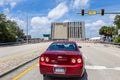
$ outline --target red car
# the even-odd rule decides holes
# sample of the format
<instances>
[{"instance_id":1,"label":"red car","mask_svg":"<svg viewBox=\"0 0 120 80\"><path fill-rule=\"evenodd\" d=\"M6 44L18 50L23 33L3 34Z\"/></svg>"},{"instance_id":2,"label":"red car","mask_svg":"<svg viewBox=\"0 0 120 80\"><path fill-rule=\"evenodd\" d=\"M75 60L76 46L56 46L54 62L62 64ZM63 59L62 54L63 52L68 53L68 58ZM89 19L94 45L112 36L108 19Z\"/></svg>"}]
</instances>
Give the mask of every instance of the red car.
<instances>
[{"instance_id":1,"label":"red car","mask_svg":"<svg viewBox=\"0 0 120 80\"><path fill-rule=\"evenodd\" d=\"M66 77L64 78L69 77L67 78L72 77L77 77L81 78L83 77L85 73L84 62L83 57L79 49L80 47L79 45L79 48L75 42L67 41L61 41L59 42L53 42L43 54L41 54L40 59L40 63L39 61L40 67L39 66L41 74L43 74L43 76L44 80L53 80L52 77Z\"/></svg>"}]
</instances>

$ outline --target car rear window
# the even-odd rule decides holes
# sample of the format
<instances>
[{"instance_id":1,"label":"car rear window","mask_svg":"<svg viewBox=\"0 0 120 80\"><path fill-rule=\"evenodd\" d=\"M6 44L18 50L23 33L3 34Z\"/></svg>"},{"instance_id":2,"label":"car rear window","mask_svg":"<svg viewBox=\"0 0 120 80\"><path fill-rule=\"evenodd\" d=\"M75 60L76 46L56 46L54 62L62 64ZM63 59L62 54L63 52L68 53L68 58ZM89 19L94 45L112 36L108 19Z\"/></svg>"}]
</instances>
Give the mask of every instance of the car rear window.
<instances>
[{"instance_id":1,"label":"car rear window","mask_svg":"<svg viewBox=\"0 0 120 80\"><path fill-rule=\"evenodd\" d=\"M49 50L62 50L73 51L77 51L77 47L76 44L72 43L54 43L50 45L48 49Z\"/></svg>"}]
</instances>

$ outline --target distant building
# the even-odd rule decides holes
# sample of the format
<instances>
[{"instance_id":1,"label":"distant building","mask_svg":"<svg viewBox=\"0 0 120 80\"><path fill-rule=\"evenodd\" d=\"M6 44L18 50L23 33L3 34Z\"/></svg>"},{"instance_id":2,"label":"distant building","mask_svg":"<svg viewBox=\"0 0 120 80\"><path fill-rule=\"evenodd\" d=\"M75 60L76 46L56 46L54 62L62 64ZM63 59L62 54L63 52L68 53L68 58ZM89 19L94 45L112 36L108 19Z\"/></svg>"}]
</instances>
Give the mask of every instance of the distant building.
<instances>
[{"instance_id":1,"label":"distant building","mask_svg":"<svg viewBox=\"0 0 120 80\"><path fill-rule=\"evenodd\" d=\"M64 40L68 39L68 27L67 23L52 23L51 28L51 36L53 40Z\"/></svg>"},{"instance_id":2,"label":"distant building","mask_svg":"<svg viewBox=\"0 0 120 80\"><path fill-rule=\"evenodd\" d=\"M84 40L85 38L85 23L83 22L65 22L63 23L52 23L51 26L51 38L54 40Z\"/></svg>"}]
</instances>

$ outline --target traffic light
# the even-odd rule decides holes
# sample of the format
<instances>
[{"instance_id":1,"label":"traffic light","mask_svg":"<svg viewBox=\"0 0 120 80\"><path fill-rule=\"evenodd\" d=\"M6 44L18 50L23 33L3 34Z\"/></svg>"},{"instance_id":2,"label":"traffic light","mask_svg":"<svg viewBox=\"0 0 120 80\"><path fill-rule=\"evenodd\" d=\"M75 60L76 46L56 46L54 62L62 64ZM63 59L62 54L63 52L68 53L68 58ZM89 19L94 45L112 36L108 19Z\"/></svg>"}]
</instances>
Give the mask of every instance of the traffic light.
<instances>
[{"instance_id":1,"label":"traffic light","mask_svg":"<svg viewBox=\"0 0 120 80\"><path fill-rule=\"evenodd\" d=\"M84 9L81 10L81 15L84 16Z\"/></svg>"},{"instance_id":2,"label":"traffic light","mask_svg":"<svg viewBox=\"0 0 120 80\"><path fill-rule=\"evenodd\" d=\"M101 15L103 16L105 14L105 10L103 9L101 9Z\"/></svg>"}]
</instances>

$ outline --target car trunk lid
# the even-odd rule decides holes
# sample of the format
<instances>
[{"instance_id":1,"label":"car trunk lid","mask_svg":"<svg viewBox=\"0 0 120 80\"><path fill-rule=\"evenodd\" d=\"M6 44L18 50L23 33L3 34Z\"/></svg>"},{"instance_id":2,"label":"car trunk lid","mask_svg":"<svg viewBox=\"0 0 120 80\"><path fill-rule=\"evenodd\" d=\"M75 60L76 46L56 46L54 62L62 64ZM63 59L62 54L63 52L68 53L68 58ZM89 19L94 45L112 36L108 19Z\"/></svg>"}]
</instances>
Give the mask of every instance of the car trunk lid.
<instances>
[{"instance_id":1,"label":"car trunk lid","mask_svg":"<svg viewBox=\"0 0 120 80\"><path fill-rule=\"evenodd\" d=\"M79 55L80 55L78 51L46 51L44 55L48 57L49 57L50 60L48 64L54 64L65 65L69 65L70 63L71 58L76 57Z\"/></svg>"}]
</instances>

